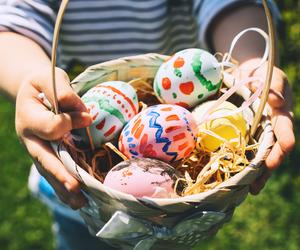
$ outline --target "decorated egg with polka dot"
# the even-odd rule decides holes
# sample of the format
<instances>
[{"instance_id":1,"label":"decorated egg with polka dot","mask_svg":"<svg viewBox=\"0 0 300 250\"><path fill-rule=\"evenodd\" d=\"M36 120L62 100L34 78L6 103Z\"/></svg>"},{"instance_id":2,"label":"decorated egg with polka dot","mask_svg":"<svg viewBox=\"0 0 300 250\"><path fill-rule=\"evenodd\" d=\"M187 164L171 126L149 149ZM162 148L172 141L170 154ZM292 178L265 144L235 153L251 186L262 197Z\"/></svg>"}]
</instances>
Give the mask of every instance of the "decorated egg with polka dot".
<instances>
[{"instance_id":1,"label":"decorated egg with polka dot","mask_svg":"<svg viewBox=\"0 0 300 250\"><path fill-rule=\"evenodd\" d=\"M175 54L169 59L161 65L156 74L154 81L154 89L156 94L166 103L179 105L188 108L193 107L207 99L210 96L215 94L218 90L221 84L222 79L221 68L220 64L214 56L208 52L200 49L193 48L180 51Z\"/></svg>"},{"instance_id":2,"label":"decorated egg with polka dot","mask_svg":"<svg viewBox=\"0 0 300 250\"><path fill-rule=\"evenodd\" d=\"M125 124L137 114L138 110L138 100L136 92L132 86L122 81L111 81L102 83L92 88L84 94L81 98L88 109L89 112L92 116L93 122L91 126L89 127L92 139L95 147L99 147L104 143L113 139L120 133ZM88 138L85 133L85 129L81 129L79 134L83 135L83 140L88 143Z\"/></svg>"},{"instance_id":3,"label":"decorated egg with polka dot","mask_svg":"<svg viewBox=\"0 0 300 250\"><path fill-rule=\"evenodd\" d=\"M119 139L119 150L129 158L135 158L146 157L159 159L171 163L181 159L190 155L195 146L196 123L191 113L181 106L169 104L161 104L159 105L151 106L136 115L123 129Z\"/></svg>"}]
</instances>

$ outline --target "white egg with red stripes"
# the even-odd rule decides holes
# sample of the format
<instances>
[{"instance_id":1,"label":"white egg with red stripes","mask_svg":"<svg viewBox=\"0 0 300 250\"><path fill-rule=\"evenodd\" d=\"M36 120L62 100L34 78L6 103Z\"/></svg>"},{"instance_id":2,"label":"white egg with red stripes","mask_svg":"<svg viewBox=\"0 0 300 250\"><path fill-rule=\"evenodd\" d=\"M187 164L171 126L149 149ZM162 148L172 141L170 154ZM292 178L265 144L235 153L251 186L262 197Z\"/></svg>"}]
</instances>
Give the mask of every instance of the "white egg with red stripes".
<instances>
[{"instance_id":1,"label":"white egg with red stripes","mask_svg":"<svg viewBox=\"0 0 300 250\"><path fill-rule=\"evenodd\" d=\"M109 81L97 85L86 92L81 98L92 117L93 122L89 128L93 143L96 148L99 147L105 143L112 140L117 137L126 123L138 113L138 98L135 90L132 86L125 82L119 81ZM89 143L88 137L85 129L78 129L75 133L80 135L85 143Z\"/></svg>"}]
</instances>

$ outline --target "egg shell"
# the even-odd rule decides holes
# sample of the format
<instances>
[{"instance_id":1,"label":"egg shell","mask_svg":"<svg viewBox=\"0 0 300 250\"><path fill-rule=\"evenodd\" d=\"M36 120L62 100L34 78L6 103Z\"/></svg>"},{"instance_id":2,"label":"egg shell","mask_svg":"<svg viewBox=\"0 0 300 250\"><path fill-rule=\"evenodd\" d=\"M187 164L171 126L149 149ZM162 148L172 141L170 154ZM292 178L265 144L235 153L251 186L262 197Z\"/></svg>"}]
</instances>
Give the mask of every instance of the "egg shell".
<instances>
[{"instance_id":1,"label":"egg shell","mask_svg":"<svg viewBox=\"0 0 300 250\"><path fill-rule=\"evenodd\" d=\"M95 147L98 147L118 136L125 124L137 114L138 110L138 99L134 88L130 85L121 81L111 81L109 82L101 83L87 91L81 98L92 116L93 122L89 128L93 141ZM88 138L83 128L79 132L85 142L88 143Z\"/></svg>"},{"instance_id":2,"label":"egg shell","mask_svg":"<svg viewBox=\"0 0 300 250\"><path fill-rule=\"evenodd\" d=\"M203 129L208 130L213 132L219 136L229 141L230 140L239 137L239 133L245 138L247 130L247 124L243 116L242 112L236 113L232 115L215 119L210 120L201 124L199 122L208 109L217 101L210 101L200 105L194 109L192 113L196 121L199 126L199 130ZM223 142L213 136L202 133L201 136L201 145L208 151L214 151L218 149ZM211 114L215 114L227 112L231 112L237 109L235 105L227 101L225 101L216 108Z\"/></svg>"},{"instance_id":3,"label":"egg shell","mask_svg":"<svg viewBox=\"0 0 300 250\"><path fill-rule=\"evenodd\" d=\"M193 107L206 100L210 96L215 94L219 88L222 80L221 67L215 57L208 52L200 49L193 48L180 51L175 54L168 60L161 65L156 74L154 81L154 88L155 92L165 103L176 104L188 108Z\"/></svg>"},{"instance_id":4,"label":"egg shell","mask_svg":"<svg viewBox=\"0 0 300 250\"><path fill-rule=\"evenodd\" d=\"M191 113L181 106L168 104L162 104L149 107L134 117L123 129L119 139L119 150L129 158L135 157L139 158L144 157L154 158L162 160L166 162L173 162L181 159L189 155L195 146L196 123Z\"/></svg>"},{"instance_id":5,"label":"egg shell","mask_svg":"<svg viewBox=\"0 0 300 250\"><path fill-rule=\"evenodd\" d=\"M121 162L110 170L106 176L103 184L111 188L134 196L140 198L144 196L155 198L168 198L173 197L176 195L173 188L177 178L177 176L173 167L161 161L153 159L144 158L142 159L133 159Z\"/></svg>"}]
</instances>

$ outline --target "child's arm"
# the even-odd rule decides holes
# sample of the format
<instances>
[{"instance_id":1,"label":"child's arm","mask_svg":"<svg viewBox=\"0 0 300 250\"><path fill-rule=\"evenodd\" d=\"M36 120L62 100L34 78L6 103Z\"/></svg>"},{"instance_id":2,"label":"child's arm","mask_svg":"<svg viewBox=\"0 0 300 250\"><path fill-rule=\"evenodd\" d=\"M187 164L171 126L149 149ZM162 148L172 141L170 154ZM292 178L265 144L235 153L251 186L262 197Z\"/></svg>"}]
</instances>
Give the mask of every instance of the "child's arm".
<instances>
[{"instance_id":1,"label":"child's arm","mask_svg":"<svg viewBox=\"0 0 300 250\"><path fill-rule=\"evenodd\" d=\"M62 113L57 115L49 111L41 102L38 98L39 92L44 92L49 100L52 100L50 60L41 47L31 40L21 35L8 32L0 32L0 87L2 91L10 95L12 99L16 98L16 130L18 135L37 165L39 171L51 184L62 201L74 208L79 208L86 202L80 191L78 181L67 172L62 164L56 156L47 141L61 138L64 134L74 128L84 127L90 125L91 119L79 97L73 92L69 84L69 79L67 75L63 70L57 69L56 74L57 78L59 106Z\"/></svg>"},{"instance_id":2,"label":"child's arm","mask_svg":"<svg viewBox=\"0 0 300 250\"><path fill-rule=\"evenodd\" d=\"M27 37L20 35L16 33L8 32L0 32L0 58L1 62L0 73L0 85L1 91L5 93L13 100L16 98L18 90L23 79L29 72L33 72L38 70L42 67L50 67L50 62L49 58L40 46Z\"/></svg>"},{"instance_id":3,"label":"child's arm","mask_svg":"<svg viewBox=\"0 0 300 250\"><path fill-rule=\"evenodd\" d=\"M268 102L271 108L271 119L277 141L273 147L266 161L266 165L270 170L274 169L280 165L285 157L293 148L295 144L295 138L293 130L292 104L291 91L289 87L287 77L283 71L275 67L274 70ZM227 51L234 36L239 32L246 28L253 27L259 27L267 32L267 25L264 11L261 6L247 5L232 10L228 10L219 16L211 28L211 44L215 51L225 52ZM259 62L260 58L263 54L265 46L264 40L256 33L252 32L248 32L238 43L233 56L241 62L240 68L243 69L243 73L250 75L253 69ZM251 192L256 195L265 184L270 175L270 171L256 181L252 186ZM255 71L253 75L265 77L267 66Z\"/></svg>"}]
</instances>

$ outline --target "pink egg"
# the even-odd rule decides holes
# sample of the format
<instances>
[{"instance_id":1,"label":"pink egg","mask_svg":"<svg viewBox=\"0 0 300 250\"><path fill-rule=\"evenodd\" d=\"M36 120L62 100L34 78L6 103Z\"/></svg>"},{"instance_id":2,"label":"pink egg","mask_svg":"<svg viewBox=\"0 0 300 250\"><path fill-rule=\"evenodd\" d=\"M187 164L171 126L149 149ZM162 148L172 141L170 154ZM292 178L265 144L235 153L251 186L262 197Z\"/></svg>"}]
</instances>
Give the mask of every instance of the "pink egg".
<instances>
[{"instance_id":1,"label":"pink egg","mask_svg":"<svg viewBox=\"0 0 300 250\"><path fill-rule=\"evenodd\" d=\"M181 106L169 104L159 104L161 105L152 106L141 112L132 119L123 129L119 139L119 150L129 158L137 158L144 157L160 159L166 162L173 162L188 156L195 147L196 123L191 113Z\"/></svg>"},{"instance_id":2,"label":"pink egg","mask_svg":"<svg viewBox=\"0 0 300 250\"><path fill-rule=\"evenodd\" d=\"M140 159L136 158L136 159L127 160L120 163L111 169L108 173L104 181L104 185L114 189L125 193L130 194L138 198L145 196L155 198L166 198L175 197L174 186L177 177L175 169L171 166L161 161L153 159L146 158Z\"/></svg>"}]
</instances>

